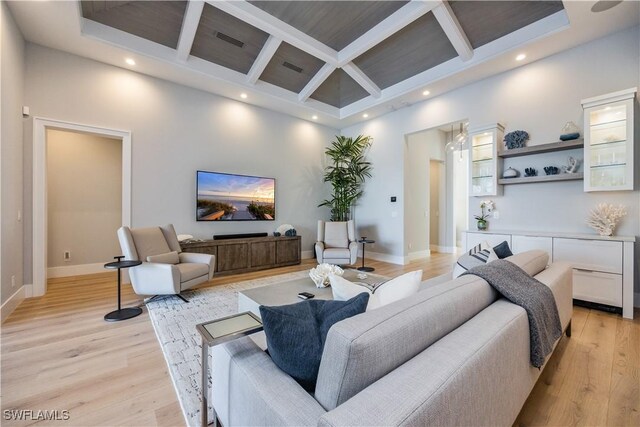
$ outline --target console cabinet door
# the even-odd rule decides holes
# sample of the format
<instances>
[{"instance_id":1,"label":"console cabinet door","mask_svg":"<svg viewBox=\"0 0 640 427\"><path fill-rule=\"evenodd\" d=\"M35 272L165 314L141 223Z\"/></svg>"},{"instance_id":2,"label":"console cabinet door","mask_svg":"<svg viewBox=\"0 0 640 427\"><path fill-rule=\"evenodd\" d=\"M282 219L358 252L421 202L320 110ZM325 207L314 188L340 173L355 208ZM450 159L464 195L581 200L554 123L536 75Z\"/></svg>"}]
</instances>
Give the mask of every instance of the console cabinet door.
<instances>
[{"instance_id":1,"label":"console cabinet door","mask_svg":"<svg viewBox=\"0 0 640 427\"><path fill-rule=\"evenodd\" d=\"M622 275L617 274L605 273L579 269L574 269L573 274L573 297L576 299L604 304L616 307L622 307L623 298L622 285Z\"/></svg>"},{"instance_id":2,"label":"console cabinet door","mask_svg":"<svg viewBox=\"0 0 640 427\"><path fill-rule=\"evenodd\" d=\"M566 261L572 263L574 268L619 274L623 274L622 265L622 252L623 246L621 242L559 238L553 238L553 261Z\"/></svg>"},{"instance_id":3,"label":"console cabinet door","mask_svg":"<svg viewBox=\"0 0 640 427\"><path fill-rule=\"evenodd\" d=\"M276 263L281 264L296 263L300 261L300 239L292 239L290 240L281 240L276 242Z\"/></svg>"},{"instance_id":4,"label":"console cabinet door","mask_svg":"<svg viewBox=\"0 0 640 427\"><path fill-rule=\"evenodd\" d=\"M267 266L275 264L276 260L276 242L252 242L251 245L251 267L258 267Z\"/></svg>"},{"instance_id":5,"label":"console cabinet door","mask_svg":"<svg viewBox=\"0 0 640 427\"><path fill-rule=\"evenodd\" d=\"M249 268L249 245L246 243L239 243L237 244L227 244L218 246L216 262L217 266L216 271L221 272L243 269Z\"/></svg>"}]
</instances>

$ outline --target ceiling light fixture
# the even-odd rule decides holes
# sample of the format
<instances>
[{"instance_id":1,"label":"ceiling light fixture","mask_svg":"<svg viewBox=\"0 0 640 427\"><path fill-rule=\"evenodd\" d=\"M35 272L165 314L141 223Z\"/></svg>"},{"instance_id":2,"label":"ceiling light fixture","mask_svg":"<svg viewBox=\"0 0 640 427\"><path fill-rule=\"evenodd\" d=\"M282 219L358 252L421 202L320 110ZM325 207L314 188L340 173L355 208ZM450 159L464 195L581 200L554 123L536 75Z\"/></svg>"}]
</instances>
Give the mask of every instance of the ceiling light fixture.
<instances>
[{"instance_id":1,"label":"ceiling light fixture","mask_svg":"<svg viewBox=\"0 0 640 427\"><path fill-rule=\"evenodd\" d=\"M599 0L601 1L597 1L591 8L591 11L595 13L603 12L612 8L622 3L622 0Z\"/></svg>"},{"instance_id":2,"label":"ceiling light fixture","mask_svg":"<svg viewBox=\"0 0 640 427\"><path fill-rule=\"evenodd\" d=\"M318 118L318 116L317 115L313 115L312 118L313 120L317 120Z\"/></svg>"},{"instance_id":3,"label":"ceiling light fixture","mask_svg":"<svg viewBox=\"0 0 640 427\"><path fill-rule=\"evenodd\" d=\"M126 58L125 61L127 64L132 66L136 65L136 62L131 58Z\"/></svg>"},{"instance_id":4,"label":"ceiling light fixture","mask_svg":"<svg viewBox=\"0 0 640 427\"><path fill-rule=\"evenodd\" d=\"M364 118L368 118L370 116L366 113L364 113L362 117Z\"/></svg>"},{"instance_id":5,"label":"ceiling light fixture","mask_svg":"<svg viewBox=\"0 0 640 427\"><path fill-rule=\"evenodd\" d=\"M245 93L241 93L240 96L242 99L245 99L249 96Z\"/></svg>"},{"instance_id":6,"label":"ceiling light fixture","mask_svg":"<svg viewBox=\"0 0 640 427\"><path fill-rule=\"evenodd\" d=\"M526 54L522 53L520 54L518 54L515 59L517 60L515 61L521 61L525 59L526 58Z\"/></svg>"},{"instance_id":7,"label":"ceiling light fixture","mask_svg":"<svg viewBox=\"0 0 640 427\"><path fill-rule=\"evenodd\" d=\"M421 93L425 96L428 96L430 93L430 91L428 90L426 90Z\"/></svg>"}]
</instances>

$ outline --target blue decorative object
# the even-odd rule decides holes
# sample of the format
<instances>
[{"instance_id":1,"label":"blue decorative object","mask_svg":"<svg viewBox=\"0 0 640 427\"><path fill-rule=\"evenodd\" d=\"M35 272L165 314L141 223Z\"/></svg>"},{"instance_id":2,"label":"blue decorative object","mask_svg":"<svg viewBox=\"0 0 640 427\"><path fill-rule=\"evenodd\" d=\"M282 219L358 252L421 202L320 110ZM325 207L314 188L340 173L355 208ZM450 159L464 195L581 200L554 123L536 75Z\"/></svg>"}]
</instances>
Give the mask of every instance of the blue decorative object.
<instances>
[{"instance_id":1,"label":"blue decorative object","mask_svg":"<svg viewBox=\"0 0 640 427\"><path fill-rule=\"evenodd\" d=\"M276 231L274 233L273 231L273 236L276 237L282 236L281 235L281 233Z\"/></svg>"},{"instance_id":2,"label":"blue decorative object","mask_svg":"<svg viewBox=\"0 0 640 427\"><path fill-rule=\"evenodd\" d=\"M508 149L521 148L525 146L526 142L529 138L528 132L521 130L517 130L508 133L504 137L504 141L507 148Z\"/></svg>"},{"instance_id":3,"label":"blue decorative object","mask_svg":"<svg viewBox=\"0 0 640 427\"><path fill-rule=\"evenodd\" d=\"M548 167L544 167L544 172L545 170L546 175L555 175L559 173L559 169L557 167L553 166L546 166Z\"/></svg>"},{"instance_id":4,"label":"blue decorative object","mask_svg":"<svg viewBox=\"0 0 640 427\"><path fill-rule=\"evenodd\" d=\"M326 337L331 326L340 321L364 312L368 304L369 294L364 292L346 301L322 300L308 300L293 304L280 306L260 306L259 309L267 341L269 355L277 366L299 383L306 390L310 392L314 391Z\"/></svg>"},{"instance_id":5,"label":"blue decorative object","mask_svg":"<svg viewBox=\"0 0 640 427\"><path fill-rule=\"evenodd\" d=\"M534 177L538 175L538 171L534 168L530 167L529 168L525 168L525 177Z\"/></svg>"},{"instance_id":6,"label":"blue decorative object","mask_svg":"<svg viewBox=\"0 0 640 427\"><path fill-rule=\"evenodd\" d=\"M579 138L580 134L580 130L574 122L570 121L569 120L561 130L560 140L563 141L573 140Z\"/></svg>"},{"instance_id":7,"label":"blue decorative object","mask_svg":"<svg viewBox=\"0 0 640 427\"><path fill-rule=\"evenodd\" d=\"M577 133L573 133L565 134L561 135L560 138L561 141L565 141L577 139L579 138L580 134L580 133L575 132Z\"/></svg>"},{"instance_id":8,"label":"blue decorative object","mask_svg":"<svg viewBox=\"0 0 640 427\"><path fill-rule=\"evenodd\" d=\"M285 232L285 236L292 237L297 235L297 233L296 229L292 228L293 229L290 229Z\"/></svg>"}]
</instances>

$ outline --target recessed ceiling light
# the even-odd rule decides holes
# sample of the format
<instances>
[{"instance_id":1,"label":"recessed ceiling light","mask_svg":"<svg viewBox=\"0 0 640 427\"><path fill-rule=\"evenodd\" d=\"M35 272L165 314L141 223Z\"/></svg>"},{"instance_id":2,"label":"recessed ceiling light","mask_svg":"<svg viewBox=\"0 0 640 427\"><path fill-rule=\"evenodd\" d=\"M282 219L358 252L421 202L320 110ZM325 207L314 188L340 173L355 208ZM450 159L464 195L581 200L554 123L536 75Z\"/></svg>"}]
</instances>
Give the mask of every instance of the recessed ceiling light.
<instances>
[{"instance_id":1,"label":"recessed ceiling light","mask_svg":"<svg viewBox=\"0 0 640 427\"><path fill-rule=\"evenodd\" d=\"M622 0L599 0L601 1L597 1L591 8L591 11L595 13L603 12L612 8L616 6L621 3L622 3Z\"/></svg>"},{"instance_id":2,"label":"recessed ceiling light","mask_svg":"<svg viewBox=\"0 0 640 427\"><path fill-rule=\"evenodd\" d=\"M132 66L136 65L136 62L131 58L126 58L125 61L127 64Z\"/></svg>"},{"instance_id":3,"label":"recessed ceiling light","mask_svg":"<svg viewBox=\"0 0 640 427\"><path fill-rule=\"evenodd\" d=\"M242 99L246 99L248 95L245 93L241 93L240 96Z\"/></svg>"},{"instance_id":4,"label":"recessed ceiling light","mask_svg":"<svg viewBox=\"0 0 640 427\"><path fill-rule=\"evenodd\" d=\"M313 115L312 118L313 120L317 120L318 118L318 116L317 115Z\"/></svg>"},{"instance_id":5,"label":"recessed ceiling light","mask_svg":"<svg viewBox=\"0 0 640 427\"><path fill-rule=\"evenodd\" d=\"M366 113L364 113L362 117L364 118L368 118L369 115Z\"/></svg>"},{"instance_id":6,"label":"recessed ceiling light","mask_svg":"<svg viewBox=\"0 0 640 427\"><path fill-rule=\"evenodd\" d=\"M523 53L520 54L515 57L516 61L521 61L525 59L526 57L527 56Z\"/></svg>"},{"instance_id":7,"label":"recessed ceiling light","mask_svg":"<svg viewBox=\"0 0 640 427\"><path fill-rule=\"evenodd\" d=\"M430 93L430 91L428 90L426 90L421 93L425 96L428 96Z\"/></svg>"}]
</instances>

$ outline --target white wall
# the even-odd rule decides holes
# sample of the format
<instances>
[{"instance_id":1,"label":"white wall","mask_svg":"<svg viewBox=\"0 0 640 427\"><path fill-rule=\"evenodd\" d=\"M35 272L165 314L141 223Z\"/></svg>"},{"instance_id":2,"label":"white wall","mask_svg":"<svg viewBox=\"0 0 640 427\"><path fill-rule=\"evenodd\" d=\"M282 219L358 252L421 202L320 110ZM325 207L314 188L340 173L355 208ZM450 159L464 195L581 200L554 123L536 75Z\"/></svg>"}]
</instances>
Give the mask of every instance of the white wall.
<instances>
[{"instance_id":1,"label":"white wall","mask_svg":"<svg viewBox=\"0 0 640 427\"><path fill-rule=\"evenodd\" d=\"M0 239L1 255L1 279L0 300L4 304L9 297L19 290L23 283L23 224L17 216L22 215L23 195L23 121L21 108L23 104L24 77L24 56L25 42L11 15L6 3L2 1L0 14L1 36L0 80L1 106L1 180L1 221ZM11 276L15 277L15 287L11 282Z\"/></svg>"},{"instance_id":2,"label":"white wall","mask_svg":"<svg viewBox=\"0 0 640 427\"><path fill-rule=\"evenodd\" d=\"M122 225L122 140L81 133L49 129L46 134L47 156L47 165L48 267L61 267L110 262L114 256L121 253L116 233L117 229ZM65 260L63 256L65 251L71 251L71 259Z\"/></svg>"},{"instance_id":3,"label":"white wall","mask_svg":"<svg viewBox=\"0 0 640 427\"><path fill-rule=\"evenodd\" d=\"M325 146L332 140L337 130L123 69L29 43L26 50L27 68L25 102L31 107L32 115L84 124L132 131L132 226L137 227L173 223L178 233L187 233L202 238L210 238L214 234L272 231L283 222L293 224L302 236L303 251L311 251L315 240L317 219L328 218L328 210L315 207L327 196L328 189L322 181ZM276 178L276 222L195 222L195 179L196 169L254 175ZM31 120L25 132L25 213L31 216ZM31 268L31 224L27 226L25 241L26 264Z\"/></svg>"},{"instance_id":4,"label":"white wall","mask_svg":"<svg viewBox=\"0 0 640 427\"><path fill-rule=\"evenodd\" d=\"M359 225L367 228L369 236L377 240L375 251L383 253L390 259L396 259L404 254L404 215L402 204L392 207L388 202L387 195L403 193L403 179L406 169L403 154L404 135L449 123L467 116L471 126L500 122L506 125L507 131L525 128L531 135L530 146L557 141L561 129L567 121L573 121L581 127L583 123L581 99L640 85L640 28L635 27L458 89L443 95L342 130L345 136L364 134L374 137L369 157L373 164L373 178L368 181L358 211ZM618 235L640 235L640 185L636 184L636 192L583 193L581 181L568 182L532 184L506 187L503 196L493 198L501 214L500 220L490 220L490 228L542 230L594 233L584 222L588 210L599 202L622 203L628 207L629 214L619 227ZM471 215L479 212L479 199L470 198L469 209Z\"/></svg>"}]
</instances>

